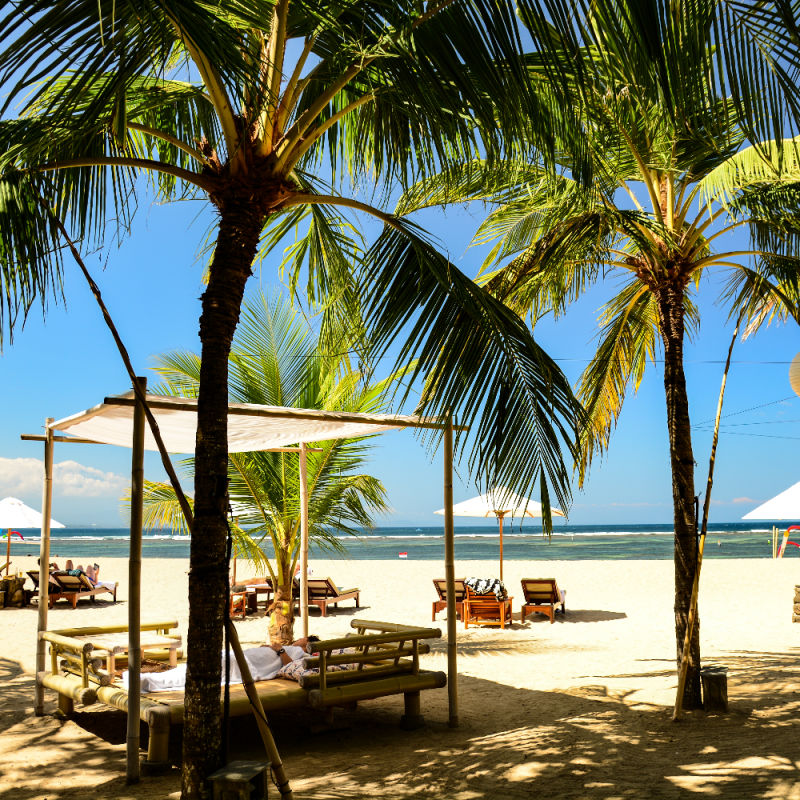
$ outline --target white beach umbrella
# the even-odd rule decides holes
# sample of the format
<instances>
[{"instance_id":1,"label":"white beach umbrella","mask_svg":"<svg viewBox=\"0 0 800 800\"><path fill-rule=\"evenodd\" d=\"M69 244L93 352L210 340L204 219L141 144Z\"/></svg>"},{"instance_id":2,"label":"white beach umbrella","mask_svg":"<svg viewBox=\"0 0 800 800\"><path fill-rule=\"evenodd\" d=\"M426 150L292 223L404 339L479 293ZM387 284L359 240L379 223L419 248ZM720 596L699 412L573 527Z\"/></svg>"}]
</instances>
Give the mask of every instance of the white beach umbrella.
<instances>
[{"instance_id":1,"label":"white beach umbrella","mask_svg":"<svg viewBox=\"0 0 800 800\"><path fill-rule=\"evenodd\" d=\"M17 532L12 530L16 528L41 528L42 516L40 512L34 510L18 499L13 497L7 497L0 501L0 529L7 529L7 559L5 567L6 574L8 574L10 563L10 544L12 534ZM55 520L51 520L51 528L64 528L65 526Z\"/></svg>"},{"instance_id":2,"label":"white beach umbrella","mask_svg":"<svg viewBox=\"0 0 800 800\"><path fill-rule=\"evenodd\" d=\"M741 519L766 520L800 520L800 481L748 513Z\"/></svg>"},{"instance_id":3,"label":"white beach umbrella","mask_svg":"<svg viewBox=\"0 0 800 800\"><path fill-rule=\"evenodd\" d=\"M503 577L503 521L506 516L515 517L542 517L542 507L540 502L523 497L504 487L497 487L486 493L454 505L452 513L456 516L483 517L488 518L493 516L497 517L499 526L500 572L500 581ZM551 515L565 517L564 513L557 508L551 507ZM443 516L444 508L434 512Z\"/></svg>"},{"instance_id":4,"label":"white beach umbrella","mask_svg":"<svg viewBox=\"0 0 800 800\"><path fill-rule=\"evenodd\" d=\"M41 528L42 520L41 512L35 510L16 498L12 497L7 497L0 501L0 528ZM63 524L51 519L50 528L65 528Z\"/></svg>"}]
</instances>

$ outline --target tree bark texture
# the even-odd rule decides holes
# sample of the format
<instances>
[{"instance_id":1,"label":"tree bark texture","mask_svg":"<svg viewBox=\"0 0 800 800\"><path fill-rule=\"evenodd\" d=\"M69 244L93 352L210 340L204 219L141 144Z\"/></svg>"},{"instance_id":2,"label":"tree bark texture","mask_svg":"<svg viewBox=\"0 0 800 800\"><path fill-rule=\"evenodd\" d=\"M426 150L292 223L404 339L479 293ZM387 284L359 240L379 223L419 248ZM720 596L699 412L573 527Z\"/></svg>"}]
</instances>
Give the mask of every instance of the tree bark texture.
<instances>
[{"instance_id":1,"label":"tree bark texture","mask_svg":"<svg viewBox=\"0 0 800 800\"><path fill-rule=\"evenodd\" d=\"M292 580L287 584L278 585L270 610L269 625L269 635L270 643L282 645L291 644L294 640L293 626L294 622L294 603L292 597Z\"/></svg>"},{"instance_id":2,"label":"tree bark texture","mask_svg":"<svg viewBox=\"0 0 800 800\"><path fill-rule=\"evenodd\" d=\"M677 661L680 666L691 603L692 588L698 560L693 457L688 399L683 364L684 318L684 288L680 280L655 289L659 315L659 321L664 347L664 377L672 479L674 519L675 616ZM699 708L701 704L700 672L699 617L696 617L693 629L684 701L684 708Z\"/></svg>"},{"instance_id":3,"label":"tree bark texture","mask_svg":"<svg viewBox=\"0 0 800 800\"><path fill-rule=\"evenodd\" d=\"M228 395L228 360L246 283L250 275L265 214L245 196L241 201L218 203L220 210L219 231L207 288L203 295L200 323L201 359L195 462L195 512L191 541L189 587L189 619L187 641L187 668L183 749L182 796L183 800L197 800L208 797L207 776L221 766L221 747L222 739L220 701L221 661L225 608L228 601L226 548L228 500L227 483L228 471L227 417Z\"/></svg>"}]
</instances>

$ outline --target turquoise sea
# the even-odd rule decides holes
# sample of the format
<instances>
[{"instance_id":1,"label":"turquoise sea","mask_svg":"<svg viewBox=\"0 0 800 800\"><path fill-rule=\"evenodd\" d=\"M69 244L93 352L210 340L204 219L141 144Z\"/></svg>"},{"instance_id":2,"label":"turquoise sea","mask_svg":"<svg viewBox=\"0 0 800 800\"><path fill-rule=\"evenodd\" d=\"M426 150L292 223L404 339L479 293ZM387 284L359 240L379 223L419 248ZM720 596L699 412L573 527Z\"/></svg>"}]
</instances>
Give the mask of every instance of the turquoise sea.
<instances>
[{"instance_id":1,"label":"turquoise sea","mask_svg":"<svg viewBox=\"0 0 800 800\"><path fill-rule=\"evenodd\" d=\"M671 525L558 525L549 542L542 534L539 525L507 526L504 531L504 559L509 560L672 559L673 535ZM311 546L310 558L395 559L405 552L408 560L442 560L444 552L442 527L384 527L365 532L359 537L342 537L346 555L327 552ZM76 528L51 531L51 556L76 560L127 556L129 545L128 531L124 529ZM772 537L770 524L761 522L756 524L726 523L710 525L705 551L706 558L770 558L772 554ZM497 525L455 527L455 552L457 560L484 560L496 558L498 550ZM146 532L143 543L143 558L187 558L189 554L189 538L165 532ZM24 541L12 538L12 555L39 555L39 530L23 531ZM789 546L785 556L800 558L800 547ZM793 538L800 543L799 531L793 533Z\"/></svg>"}]
</instances>

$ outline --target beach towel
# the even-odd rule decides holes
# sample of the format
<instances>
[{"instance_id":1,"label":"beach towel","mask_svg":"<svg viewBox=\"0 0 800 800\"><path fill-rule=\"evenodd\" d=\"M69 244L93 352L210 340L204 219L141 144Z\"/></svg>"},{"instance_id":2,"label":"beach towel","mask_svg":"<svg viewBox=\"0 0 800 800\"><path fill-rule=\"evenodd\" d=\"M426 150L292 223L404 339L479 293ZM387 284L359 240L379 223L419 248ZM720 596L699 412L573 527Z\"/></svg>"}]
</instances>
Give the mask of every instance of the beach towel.
<instances>
[{"instance_id":1,"label":"beach towel","mask_svg":"<svg viewBox=\"0 0 800 800\"><path fill-rule=\"evenodd\" d=\"M268 680L277 677L282 665L280 657L272 648L267 646L244 649L244 656L254 680ZM186 666L184 662L173 669L162 672L144 673L140 675L142 693L169 691L185 688ZM233 653L231 653L230 684L242 682L241 674ZM300 659L306 654L302 647L287 645L284 649L293 661ZM123 686L127 689L129 685L129 674L127 670L122 675ZM225 668L223 659L223 681Z\"/></svg>"},{"instance_id":2,"label":"beach towel","mask_svg":"<svg viewBox=\"0 0 800 800\"><path fill-rule=\"evenodd\" d=\"M493 578L483 578L469 577L463 582L476 594L484 595L493 593L499 601L507 598L507 592L501 580Z\"/></svg>"},{"instance_id":3,"label":"beach towel","mask_svg":"<svg viewBox=\"0 0 800 800\"><path fill-rule=\"evenodd\" d=\"M281 667L276 677L284 678L296 681L302 686L304 686L304 679L306 676L319 674L319 667L309 668L306 659L312 657L307 655L303 658L297 659ZM357 668L355 664L334 664L328 666L327 672L344 671ZM355 652L351 649L342 648L332 650L330 654L335 655L343 654L349 652Z\"/></svg>"}]
</instances>

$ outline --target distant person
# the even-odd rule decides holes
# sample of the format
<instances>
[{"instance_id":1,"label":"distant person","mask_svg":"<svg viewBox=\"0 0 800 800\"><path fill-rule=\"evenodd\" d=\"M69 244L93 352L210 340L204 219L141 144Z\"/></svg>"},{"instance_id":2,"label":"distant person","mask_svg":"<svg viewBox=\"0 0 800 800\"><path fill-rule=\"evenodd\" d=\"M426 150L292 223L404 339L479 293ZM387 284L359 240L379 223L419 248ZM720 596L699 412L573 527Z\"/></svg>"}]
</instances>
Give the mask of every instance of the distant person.
<instances>
[{"instance_id":1,"label":"distant person","mask_svg":"<svg viewBox=\"0 0 800 800\"><path fill-rule=\"evenodd\" d=\"M73 568L73 562L69 560L65 564L68 574L75 576L85 575L92 585L96 587L107 588L114 591L117 585L115 582L99 581L99 574L100 566L97 564L88 564L85 568L80 564Z\"/></svg>"}]
</instances>

